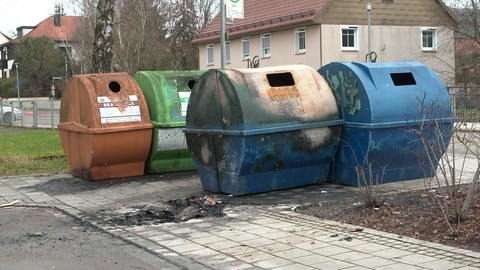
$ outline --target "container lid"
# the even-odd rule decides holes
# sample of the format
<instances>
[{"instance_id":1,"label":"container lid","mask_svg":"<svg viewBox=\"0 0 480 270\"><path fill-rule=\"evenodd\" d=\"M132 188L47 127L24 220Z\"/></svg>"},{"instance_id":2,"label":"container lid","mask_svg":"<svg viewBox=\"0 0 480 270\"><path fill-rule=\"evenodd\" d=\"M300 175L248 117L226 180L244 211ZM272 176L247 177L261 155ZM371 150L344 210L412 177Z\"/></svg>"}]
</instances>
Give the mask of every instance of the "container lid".
<instances>
[{"instance_id":1,"label":"container lid","mask_svg":"<svg viewBox=\"0 0 480 270\"><path fill-rule=\"evenodd\" d=\"M144 97L138 85L132 77L126 73L105 73L101 74L76 75L71 78L64 90L62 97L60 112L60 124L67 123L75 123L76 126L82 126L89 128L126 127L147 124L151 126L149 114Z\"/></svg>"},{"instance_id":2,"label":"container lid","mask_svg":"<svg viewBox=\"0 0 480 270\"><path fill-rule=\"evenodd\" d=\"M279 132L290 127L301 128L301 125L323 125L330 121L339 119L338 109L332 91L324 79L319 75L317 71L305 65L291 65L266 68L246 69L210 70L202 75L192 91L187 114L187 133L189 129L230 130L248 130L269 129L274 132Z\"/></svg>"},{"instance_id":3,"label":"container lid","mask_svg":"<svg viewBox=\"0 0 480 270\"><path fill-rule=\"evenodd\" d=\"M181 127L185 126L187 108L191 90L200 77L206 71L196 70L190 71L140 71L134 74L134 78L139 85L146 99L151 120L154 126L169 127Z\"/></svg>"}]
</instances>

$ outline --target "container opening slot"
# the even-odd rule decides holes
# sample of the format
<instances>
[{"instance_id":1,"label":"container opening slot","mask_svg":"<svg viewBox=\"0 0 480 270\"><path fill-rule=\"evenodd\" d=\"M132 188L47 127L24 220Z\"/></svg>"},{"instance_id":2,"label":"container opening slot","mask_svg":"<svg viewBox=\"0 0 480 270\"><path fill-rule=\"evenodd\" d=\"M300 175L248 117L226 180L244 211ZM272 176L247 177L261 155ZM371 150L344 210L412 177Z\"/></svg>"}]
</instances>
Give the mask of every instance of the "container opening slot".
<instances>
[{"instance_id":1,"label":"container opening slot","mask_svg":"<svg viewBox=\"0 0 480 270\"><path fill-rule=\"evenodd\" d=\"M414 77L412 73L411 72L407 72L405 73L392 73L390 74L393 82L395 86L416 85L416 82Z\"/></svg>"},{"instance_id":2,"label":"container opening slot","mask_svg":"<svg viewBox=\"0 0 480 270\"><path fill-rule=\"evenodd\" d=\"M267 79L271 87L291 86L295 85L295 82L291 73L289 72L285 72L287 73L277 73L267 74Z\"/></svg>"},{"instance_id":3,"label":"container opening slot","mask_svg":"<svg viewBox=\"0 0 480 270\"><path fill-rule=\"evenodd\" d=\"M190 90L192 90L196 82L196 80L192 80L194 79L190 80L187 82L187 84Z\"/></svg>"},{"instance_id":4,"label":"container opening slot","mask_svg":"<svg viewBox=\"0 0 480 270\"><path fill-rule=\"evenodd\" d=\"M121 87L119 83L115 81L113 81L109 83L109 88L112 92L117 93L121 90Z\"/></svg>"}]
</instances>

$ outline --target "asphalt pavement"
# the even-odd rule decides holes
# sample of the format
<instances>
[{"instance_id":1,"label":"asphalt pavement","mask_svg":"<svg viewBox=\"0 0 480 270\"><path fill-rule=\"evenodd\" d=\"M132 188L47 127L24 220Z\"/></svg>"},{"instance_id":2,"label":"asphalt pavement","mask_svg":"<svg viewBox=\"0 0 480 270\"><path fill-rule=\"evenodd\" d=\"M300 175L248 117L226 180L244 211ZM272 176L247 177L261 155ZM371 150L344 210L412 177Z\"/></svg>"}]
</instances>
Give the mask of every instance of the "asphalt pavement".
<instances>
[{"instance_id":1,"label":"asphalt pavement","mask_svg":"<svg viewBox=\"0 0 480 270\"><path fill-rule=\"evenodd\" d=\"M0 177L0 204L16 203L16 205L53 207L83 222L87 222L125 242L140 248L157 257L159 263L152 269L369 269L480 269L480 253L364 228L360 230L351 226L300 214L291 210L301 204L325 201L331 203L341 200L359 200L358 188L324 184L244 196L234 197L223 194L211 194L203 191L199 177L195 171L157 175L148 175L123 179L92 182L66 175ZM107 223L95 216L98 211L107 209L125 212L137 205L153 205L159 202L193 195L208 195L221 204L223 199L233 203L225 206L223 217L192 219L186 222L154 224L137 226L120 226ZM380 185L381 191L385 194L424 187L423 180L411 180Z\"/></svg>"}]
</instances>

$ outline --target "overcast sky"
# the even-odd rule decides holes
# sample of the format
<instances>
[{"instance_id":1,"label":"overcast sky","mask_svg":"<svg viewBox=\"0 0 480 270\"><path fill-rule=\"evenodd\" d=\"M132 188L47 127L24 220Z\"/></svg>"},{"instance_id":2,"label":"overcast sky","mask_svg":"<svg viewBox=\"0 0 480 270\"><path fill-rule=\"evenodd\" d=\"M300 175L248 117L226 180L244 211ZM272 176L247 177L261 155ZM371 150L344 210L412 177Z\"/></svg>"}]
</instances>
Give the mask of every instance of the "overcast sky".
<instances>
[{"instance_id":1,"label":"overcast sky","mask_svg":"<svg viewBox=\"0 0 480 270\"><path fill-rule=\"evenodd\" d=\"M35 26L48 17L54 14L54 10L55 4L59 3L63 4L67 15L76 15L74 14L70 14L68 7L71 1L65 0L0 0L0 31L10 37L14 37L16 34L16 28L22 26Z\"/></svg>"},{"instance_id":2,"label":"overcast sky","mask_svg":"<svg viewBox=\"0 0 480 270\"><path fill-rule=\"evenodd\" d=\"M22 26L35 26L54 13L54 8L56 3L63 3L67 15L75 15L70 7L71 7L71 0L0 0L0 32L1 32L10 37L15 37L16 33L16 28ZM446 0L446 2L460 2L465 0Z\"/></svg>"}]
</instances>

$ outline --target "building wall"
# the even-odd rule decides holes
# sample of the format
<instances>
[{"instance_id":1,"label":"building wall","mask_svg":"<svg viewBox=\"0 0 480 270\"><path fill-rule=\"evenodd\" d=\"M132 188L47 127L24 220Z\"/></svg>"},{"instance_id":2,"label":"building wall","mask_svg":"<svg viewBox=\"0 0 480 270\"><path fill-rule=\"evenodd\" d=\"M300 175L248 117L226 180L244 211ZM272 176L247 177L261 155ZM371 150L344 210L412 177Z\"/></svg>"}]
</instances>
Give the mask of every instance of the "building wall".
<instances>
[{"instance_id":1,"label":"building wall","mask_svg":"<svg viewBox=\"0 0 480 270\"><path fill-rule=\"evenodd\" d=\"M436 27L437 31L437 51L422 51L421 46L421 32L423 27L433 27L428 25L421 26L371 26L371 50L377 54L376 62L385 62L407 60L415 60L424 63L437 72L445 84L450 84L454 82L455 59L453 30L447 27ZM362 25L358 25L359 36L359 45L357 51L342 51L341 46L341 25L322 25L322 66L331 62L344 61L365 62L368 49L368 26Z\"/></svg>"},{"instance_id":2,"label":"building wall","mask_svg":"<svg viewBox=\"0 0 480 270\"><path fill-rule=\"evenodd\" d=\"M331 24L306 26L306 52L302 54L294 54L294 29L289 29L273 32L266 32L271 34L271 58L260 58L260 67L303 63L316 69L331 62L351 61L358 62L365 62L368 49L368 25L356 25L358 29L358 51L341 51L341 25ZM445 84L454 84L455 61L453 31L447 27L436 27L437 31L438 50L433 52L425 52L421 50L421 32L423 27L433 27L428 25L416 26L375 26L371 27L371 48L377 55L377 62L384 62L406 60L416 60L427 65L437 72ZM241 43L240 39L231 40L231 62L226 64L226 68L247 68L247 60L241 60ZM206 66L206 45L200 46L200 69L220 68L220 43L214 43L214 65ZM260 34L250 36L250 52L252 57L261 55L260 46Z\"/></svg>"},{"instance_id":3,"label":"building wall","mask_svg":"<svg viewBox=\"0 0 480 270\"><path fill-rule=\"evenodd\" d=\"M259 66L263 67L294 64L305 64L314 67L320 67L321 60L320 53L320 25L306 26L306 53L295 54L294 47L294 33L295 29L289 29L258 34L243 37L250 37L250 50L251 58L258 56L260 59ZM225 66L228 68L246 68L248 64L248 60L242 60L241 49L241 38L231 40L230 39L231 61ZM221 54L220 42L214 44L214 65L206 65L206 44L199 46L199 69L220 68ZM261 53L260 38L262 34L271 34L271 56L266 58L261 58Z\"/></svg>"}]
</instances>

